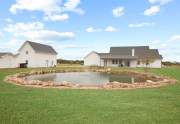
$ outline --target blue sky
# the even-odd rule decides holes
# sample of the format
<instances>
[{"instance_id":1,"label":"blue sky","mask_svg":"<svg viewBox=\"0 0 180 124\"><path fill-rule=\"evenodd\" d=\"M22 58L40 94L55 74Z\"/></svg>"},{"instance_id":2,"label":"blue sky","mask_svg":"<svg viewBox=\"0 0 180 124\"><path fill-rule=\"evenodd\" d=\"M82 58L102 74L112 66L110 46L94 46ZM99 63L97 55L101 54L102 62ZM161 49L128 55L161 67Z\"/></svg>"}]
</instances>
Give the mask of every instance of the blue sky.
<instances>
[{"instance_id":1,"label":"blue sky","mask_svg":"<svg viewBox=\"0 0 180 124\"><path fill-rule=\"evenodd\" d=\"M0 52L6 51L15 52L25 40L31 40L31 41L43 43L51 45L56 49L59 54L58 56L65 59L82 59L85 55L91 51L104 52L108 52L110 46L127 46L142 45L140 46L148 45L152 48L158 49L163 56L165 61L180 61L180 1L178 0L11 0L5 1L6 0L0 2Z\"/></svg>"}]
</instances>

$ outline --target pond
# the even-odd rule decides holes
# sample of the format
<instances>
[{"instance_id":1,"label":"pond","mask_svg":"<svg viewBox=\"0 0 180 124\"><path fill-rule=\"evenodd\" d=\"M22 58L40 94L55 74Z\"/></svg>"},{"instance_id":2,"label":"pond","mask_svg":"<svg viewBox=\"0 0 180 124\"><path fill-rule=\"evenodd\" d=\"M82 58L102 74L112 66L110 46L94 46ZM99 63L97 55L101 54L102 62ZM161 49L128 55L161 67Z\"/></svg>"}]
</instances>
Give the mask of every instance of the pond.
<instances>
[{"instance_id":1,"label":"pond","mask_svg":"<svg viewBox=\"0 0 180 124\"><path fill-rule=\"evenodd\" d=\"M55 84L62 83L64 81L75 83L75 84L88 85L88 84L97 85L105 84L111 82L117 81L118 82L128 83L141 82L146 82L147 80L151 80L153 79L148 79L145 77L132 75L126 74L114 74L99 72L68 72L64 73L52 73L40 75L33 75L25 77L26 80L35 80L46 81L51 81L55 83Z\"/></svg>"}]
</instances>

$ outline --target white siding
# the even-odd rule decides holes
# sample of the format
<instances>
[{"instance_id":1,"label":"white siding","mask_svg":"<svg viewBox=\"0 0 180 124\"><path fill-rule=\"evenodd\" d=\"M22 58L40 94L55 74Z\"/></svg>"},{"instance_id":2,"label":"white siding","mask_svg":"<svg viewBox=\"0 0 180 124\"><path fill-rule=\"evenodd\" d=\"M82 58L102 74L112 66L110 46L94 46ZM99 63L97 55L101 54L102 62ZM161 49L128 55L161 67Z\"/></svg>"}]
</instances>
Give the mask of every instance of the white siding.
<instances>
[{"instance_id":1,"label":"white siding","mask_svg":"<svg viewBox=\"0 0 180 124\"><path fill-rule=\"evenodd\" d=\"M36 53L33 49L29 44L25 44L23 48L20 51L20 53L18 57L19 61L17 62L21 63L25 63L26 61L27 59L28 61L28 67L52 67L56 65L57 64L57 60L56 55L45 53ZM28 54L25 53L28 51Z\"/></svg>"},{"instance_id":2,"label":"white siding","mask_svg":"<svg viewBox=\"0 0 180 124\"><path fill-rule=\"evenodd\" d=\"M19 67L20 63L26 63L26 61L28 61L28 65L26 66L31 67L52 67L56 65L57 65L57 56L52 54L44 53L36 53L31 46L27 43L25 43L23 47L20 50L17 56L7 55L4 56L0 58L0 68L14 68Z\"/></svg>"},{"instance_id":3,"label":"white siding","mask_svg":"<svg viewBox=\"0 0 180 124\"><path fill-rule=\"evenodd\" d=\"M101 66L100 61L100 56L95 52L91 52L91 53L87 55L84 59L84 65L87 66Z\"/></svg>"},{"instance_id":4,"label":"white siding","mask_svg":"<svg viewBox=\"0 0 180 124\"><path fill-rule=\"evenodd\" d=\"M159 59L155 60L154 62L150 63L149 67L154 68L161 68L161 62L163 62Z\"/></svg>"},{"instance_id":5,"label":"white siding","mask_svg":"<svg viewBox=\"0 0 180 124\"><path fill-rule=\"evenodd\" d=\"M36 54L32 47L27 43L21 48L20 52L19 50L19 55L17 56L18 64L17 66L19 66L20 63L26 63L26 59L28 62L28 67L33 67L34 63L40 61L37 59L35 59L35 56ZM25 53L28 52L28 54Z\"/></svg>"},{"instance_id":6,"label":"white siding","mask_svg":"<svg viewBox=\"0 0 180 124\"><path fill-rule=\"evenodd\" d=\"M137 60L131 60L130 63L130 67L137 67Z\"/></svg>"},{"instance_id":7,"label":"white siding","mask_svg":"<svg viewBox=\"0 0 180 124\"><path fill-rule=\"evenodd\" d=\"M16 65L17 64L16 59L14 56L10 55L5 55L1 57L0 60L0 68L14 68Z\"/></svg>"},{"instance_id":8,"label":"white siding","mask_svg":"<svg viewBox=\"0 0 180 124\"><path fill-rule=\"evenodd\" d=\"M156 59L158 60L155 60L148 65L146 67L146 64L141 62L140 63L140 64L136 66L139 67L143 67L156 68L161 68L161 61L162 63L161 59Z\"/></svg>"},{"instance_id":9,"label":"white siding","mask_svg":"<svg viewBox=\"0 0 180 124\"><path fill-rule=\"evenodd\" d=\"M37 53L36 55L35 53L34 59L39 61L33 61L32 65L28 65L31 67L52 67L56 65L57 64L57 60L56 55L48 54L43 54Z\"/></svg>"}]
</instances>

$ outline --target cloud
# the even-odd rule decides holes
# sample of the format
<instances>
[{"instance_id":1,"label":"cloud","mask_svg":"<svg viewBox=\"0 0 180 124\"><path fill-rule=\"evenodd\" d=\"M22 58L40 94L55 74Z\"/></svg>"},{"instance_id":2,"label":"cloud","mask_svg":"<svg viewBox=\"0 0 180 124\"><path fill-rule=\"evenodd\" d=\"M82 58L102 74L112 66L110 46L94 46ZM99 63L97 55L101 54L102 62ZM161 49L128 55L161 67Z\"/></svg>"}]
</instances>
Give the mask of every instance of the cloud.
<instances>
[{"instance_id":1,"label":"cloud","mask_svg":"<svg viewBox=\"0 0 180 124\"><path fill-rule=\"evenodd\" d=\"M86 30L86 32L92 33L95 32L100 32L102 30L97 28L92 27L88 27Z\"/></svg>"},{"instance_id":2,"label":"cloud","mask_svg":"<svg viewBox=\"0 0 180 124\"><path fill-rule=\"evenodd\" d=\"M14 21L10 18L6 18L5 21L9 23L13 22Z\"/></svg>"},{"instance_id":3,"label":"cloud","mask_svg":"<svg viewBox=\"0 0 180 124\"><path fill-rule=\"evenodd\" d=\"M0 32L0 38L2 38L4 36L2 32Z\"/></svg>"},{"instance_id":4,"label":"cloud","mask_svg":"<svg viewBox=\"0 0 180 124\"><path fill-rule=\"evenodd\" d=\"M63 21L69 18L67 12L74 12L79 14L83 14L85 12L80 8L78 8L79 3L80 5L80 0L65 0L67 1L63 3L61 0L16 0L16 3L11 6L9 10L10 10L11 13L16 14L20 11L25 11L23 10L30 11L38 11L43 12L46 20L57 21Z\"/></svg>"},{"instance_id":5,"label":"cloud","mask_svg":"<svg viewBox=\"0 0 180 124\"><path fill-rule=\"evenodd\" d=\"M81 15L85 13L84 12L81 8L78 8L79 3L80 5L80 0L68 0L64 5L64 11L67 11L65 10L70 11L71 11L81 14Z\"/></svg>"},{"instance_id":6,"label":"cloud","mask_svg":"<svg viewBox=\"0 0 180 124\"><path fill-rule=\"evenodd\" d=\"M60 11L60 7L57 5L61 3L57 1L59 0L37 0L39 1L35 0L16 0L16 3L11 6L10 9L10 13L11 11L14 15L15 14L19 11L21 10L34 11L42 11L46 13L55 12Z\"/></svg>"},{"instance_id":7,"label":"cloud","mask_svg":"<svg viewBox=\"0 0 180 124\"><path fill-rule=\"evenodd\" d=\"M57 21L61 21L68 20L69 19L69 15L68 14L64 14L58 15L59 14L55 14L53 15L48 15L43 18L46 20Z\"/></svg>"},{"instance_id":8,"label":"cloud","mask_svg":"<svg viewBox=\"0 0 180 124\"><path fill-rule=\"evenodd\" d=\"M114 32L118 30L119 29L114 28L116 27L109 26L105 28L105 31L108 32Z\"/></svg>"},{"instance_id":9,"label":"cloud","mask_svg":"<svg viewBox=\"0 0 180 124\"><path fill-rule=\"evenodd\" d=\"M156 6L151 6L150 8L145 10L144 13L144 15L148 16L152 16L157 14L160 10L160 6L154 5Z\"/></svg>"},{"instance_id":10,"label":"cloud","mask_svg":"<svg viewBox=\"0 0 180 124\"><path fill-rule=\"evenodd\" d=\"M175 39L179 41L180 41L180 37L178 38L177 36L179 35L175 35L171 37L169 41L153 40L148 43L149 46L154 49L158 49L161 55L163 55L163 61L179 61L180 63L180 52L179 50L180 42L172 43L171 40L174 41Z\"/></svg>"},{"instance_id":11,"label":"cloud","mask_svg":"<svg viewBox=\"0 0 180 124\"><path fill-rule=\"evenodd\" d=\"M32 23L28 22L30 23L20 23L12 24L8 24L7 27L4 28L4 30L10 33L12 33L13 36L17 38L23 38L23 39L44 41L59 41L71 39L75 37L75 34L72 32L61 32L50 30L45 29L43 24L40 22L30 22Z\"/></svg>"},{"instance_id":12,"label":"cloud","mask_svg":"<svg viewBox=\"0 0 180 124\"><path fill-rule=\"evenodd\" d=\"M148 1L152 4L157 4L164 5L174 0L150 0Z\"/></svg>"},{"instance_id":13,"label":"cloud","mask_svg":"<svg viewBox=\"0 0 180 124\"><path fill-rule=\"evenodd\" d=\"M83 49L88 48L84 46L80 46L73 44L63 44L65 45L60 45L55 48L60 49Z\"/></svg>"},{"instance_id":14,"label":"cloud","mask_svg":"<svg viewBox=\"0 0 180 124\"><path fill-rule=\"evenodd\" d=\"M44 28L44 27L43 23L39 22L33 22L25 23L19 22L21 23L12 24L8 24L7 27L4 28L5 31L13 33L21 32L33 30L39 30Z\"/></svg>"},{"instance_id":15,"label":"cloud","mask_svg":"<svg viewBox=\"0 0 180 124\"><path fill-rule=\"evenodd\" d=\"M131 28L138 28L145 27L152 26L156 23L150 22L152 23L147 22L143 22L141 23L131 24L127 25Z\"/></svg>"},{"instance_id":16,"label":"cloud","mask_svg":"<svg viewBox=\"0 0 180 124\"><path fill-rule=\"evenodd\" d=\"M19 46L20 48L20 46L24 41L20 39L14 38L11 39L6 42L0 42L0 51L9 52L15 52L16 48L17 50Z\"/></svg>"},{"instance_id":17,"label":"cloud","mask_svg":"<svg viewBox=\"0 0 180 124\"><path fill-rule=\"evenodd\" d=\"M92 33L96 32L100 32L104 31L109 32L113 32L118 31L118 29L112 26L107 26L105 29L101 28L96 28L89 26L91 27L86 28L86 32Z\"/></svg>"},{"instance_id":18,"label":"cloud","mask_svg":"<svg viewBox=\"0 0 180 124\"><path fill-rule=\"evenodd\" d=\"M18 33L15 33L14 36L17 37L23 36L25 38L32 40L40 40L38 39L43 40L47 40L45 41L49 40L56 41L61 40L65 40L70 39L75 37L75 34L72 32L60 32L49 30L40 30L36 31L30 31Z\"/></svg>"},{"instance_id":19,"label":"cloud","mask_svg":"<svg viewBox=\"0 0 180 124\"><path fill-rule=\"evenodd\" d=\"M119 17L123 15L124 15L124 7L118 7L112 10L114 17Z\"/></svg>"},{"instance_id":20,"label":"cloud","mask_svg":"<svg viewBox=\"0 0 180 124\"><path fill-rule=\"evenodd\" d=\"M169 40L170 41L180 41L180 35L176 35L172 36Z\"/></svg>"}]
</instances>

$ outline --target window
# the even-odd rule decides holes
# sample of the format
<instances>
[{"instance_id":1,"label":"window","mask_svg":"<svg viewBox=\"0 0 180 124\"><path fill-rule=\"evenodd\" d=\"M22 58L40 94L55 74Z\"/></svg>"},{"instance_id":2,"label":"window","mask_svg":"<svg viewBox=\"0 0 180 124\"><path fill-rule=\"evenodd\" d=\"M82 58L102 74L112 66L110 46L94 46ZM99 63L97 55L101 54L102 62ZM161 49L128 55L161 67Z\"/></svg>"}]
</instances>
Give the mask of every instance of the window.
<instances>
[{"instance_id":1,"label":"window","mask_svg":"<svg viewBox=\"0 0 180 124\"><path fill-rule=\"evenodd\" d=\"M53 60L51 63L52 67L54 64Z\"/></svg>"},{"instance_id":2,"label":"window","mask_svg":"<svg viewBox=\"0 0 180 124\"><path fill-rule=\"evenodd\" d=\"M115 60L112 60L112 64L115 64Z\"/></svg>"},{"instance_id":3,"label":"window","mask_svg":"<svg viewBox=\"0 0 180 124\"><path fill-rule=\"evenodd\" d=\"M140 60L138 60L137 64L140 65Z\"/></svg>"},{"instance_id":4,"label":"window","mask_svg":"<svg viewBox=\"0 0 180 124\"><path fill-rule=\"evenodd\" d=\"M26 51L26 55L28 55L28 53L30 52Z\"/></svg>"},{"instance_id":5,"label":"window","mask_svg":"<svg viewBox=\"0 0 180 124\"><path fill-rule=\"evenodd\" d=\"M28 64L28 60L26 60L25 63Z\"/></svg>"},{"instance_id":6,"label":"window","mask_svg":"<svg viewBox=\"0 0 180 124\"><path fill-rule=\"evenodd\" d=\"M114 60L113 58L112 63L113 64L118 64L118 60Z\"/></svg>"}]
</instances>

